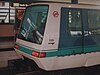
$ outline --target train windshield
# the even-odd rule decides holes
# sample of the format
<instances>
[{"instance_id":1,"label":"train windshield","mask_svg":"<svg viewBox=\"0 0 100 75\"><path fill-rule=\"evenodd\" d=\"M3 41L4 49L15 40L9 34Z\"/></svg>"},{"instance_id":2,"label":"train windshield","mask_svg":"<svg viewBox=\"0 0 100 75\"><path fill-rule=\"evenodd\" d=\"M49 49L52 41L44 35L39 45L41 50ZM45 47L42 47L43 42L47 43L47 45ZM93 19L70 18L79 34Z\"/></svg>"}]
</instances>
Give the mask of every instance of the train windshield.
<instances>
[{"instance_id":1,"label":"train windshield","mask_svg":"<svg viewBox=\"0 0 100 75\"><path fill-rule=\"evenodd\" d=\"M27 7L27 8L24 15L21 25L20 30L18 36L18 38L23 40L38 44L41 44L43 39L45 27L48 13L48 6L44 5L36 5L34 6L35 5L31 6Z\"/></svg>"}]
</instances>

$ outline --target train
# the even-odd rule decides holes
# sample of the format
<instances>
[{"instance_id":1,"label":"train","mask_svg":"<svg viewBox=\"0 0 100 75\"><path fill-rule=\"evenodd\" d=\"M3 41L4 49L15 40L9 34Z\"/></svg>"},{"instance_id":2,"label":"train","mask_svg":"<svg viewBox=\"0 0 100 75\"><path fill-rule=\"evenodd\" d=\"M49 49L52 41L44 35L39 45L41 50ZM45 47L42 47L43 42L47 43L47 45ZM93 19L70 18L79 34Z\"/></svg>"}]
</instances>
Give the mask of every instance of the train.
<instances>
[{"instance_id":1,"label":"train","mask_svg":"<svg viewBox=\"0 0 100 75\"><path fill-rule=\"evenodd\" d=\"M25 58L27 58L31 60L37 64L39 68L48 71L58 70L75 68L82 67L87 67L96 65L100 65L100 7L99 5L87 4L74 4L62 2L52 2L47 1L41 2L43 1L39 2L35 2L28 6L25 10L23 18L20 25L20 29L18 33L15 46L15 50L22 59Z\"/></svg>"}]
</instances>

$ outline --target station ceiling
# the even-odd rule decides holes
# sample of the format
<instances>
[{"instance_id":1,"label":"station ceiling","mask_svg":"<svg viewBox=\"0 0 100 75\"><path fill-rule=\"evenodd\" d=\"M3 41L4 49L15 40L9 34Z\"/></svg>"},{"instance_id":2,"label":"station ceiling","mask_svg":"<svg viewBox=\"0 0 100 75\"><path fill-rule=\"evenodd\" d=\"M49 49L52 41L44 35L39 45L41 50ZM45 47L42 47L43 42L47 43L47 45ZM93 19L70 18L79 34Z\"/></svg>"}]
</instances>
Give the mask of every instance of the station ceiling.
<instances>
[{"instance_id":1,"label":"station ceiling","mask_svg":"<svg viewBox=\"0 0 100 75\"><path fill-rule=\"evenodd\" d=\"M39 0L0 0L1 1L9 2L16 3L30 3L38 1Z\"/></svg>"},{"instance_id":2,"label":"station ceiling","mask_svg":"<svg viewBox=\"0 0 100 75\"><path fill-rule=\"evenodd\" d=\"M3 1L15 3L30 3L40 1L60 1L67 2L76 1L74 2L78 1L78 3L89 4L93 4L100 5L100 0L0 0L1 1Z\"/></svg>"}]
</instances>

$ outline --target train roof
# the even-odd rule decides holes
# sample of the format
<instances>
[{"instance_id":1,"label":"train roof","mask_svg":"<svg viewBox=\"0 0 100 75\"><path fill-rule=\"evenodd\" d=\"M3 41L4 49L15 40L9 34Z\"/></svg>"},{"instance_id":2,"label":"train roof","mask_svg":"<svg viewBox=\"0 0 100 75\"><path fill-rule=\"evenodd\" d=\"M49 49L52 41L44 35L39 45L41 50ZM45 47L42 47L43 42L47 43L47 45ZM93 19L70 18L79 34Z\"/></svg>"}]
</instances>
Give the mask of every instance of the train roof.
<instances>
[{"instance_id":1,"label":"train roof","mask_svg":"<svg viewBox=\"0 0 100 75\"><path fill-rule=\"evenodd\" d=\"M100 5L95 4L91 4L79 3L75 3L67 2L55 1L36 1L30 4L39 3L55 3L68 4L74 4L81 5L85 5L96 6L100 6Z\"/></svg>"},{"instance_id":2,"label":"train roof","mask_svg":"<svg viewBox=\"0 0 100 75\"><path fill-rule=\"evenodd\" d=\"M14 3L22 3L29 4L39 2L51 2L64 3L68 3L72 4L74 1L74 3L83 4L88 4L86 5L90 4L95 5L100 5L100 0L93 0L95 1L91 0L0 0L1 1L9 2Z\"/></svg>"}]
</instances>

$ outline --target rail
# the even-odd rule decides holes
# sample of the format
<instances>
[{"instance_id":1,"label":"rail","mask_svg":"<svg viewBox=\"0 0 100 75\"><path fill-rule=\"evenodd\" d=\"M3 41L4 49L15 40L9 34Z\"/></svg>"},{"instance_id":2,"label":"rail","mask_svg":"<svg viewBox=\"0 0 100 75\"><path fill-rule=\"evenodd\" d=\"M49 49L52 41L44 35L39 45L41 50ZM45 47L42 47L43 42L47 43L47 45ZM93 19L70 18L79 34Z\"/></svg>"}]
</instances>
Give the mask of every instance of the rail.
<instances>
[{"instance_id":1,"label":"rail","mask_svg":"<svg viewBox=\"0 0 100 75\"><path fill-rule=\"evenodd\" d=\"M31 71L33 72L29 72L16 74L14 75L42 75L42 72L38 71Z\"/></svg>"}]
</instances>

